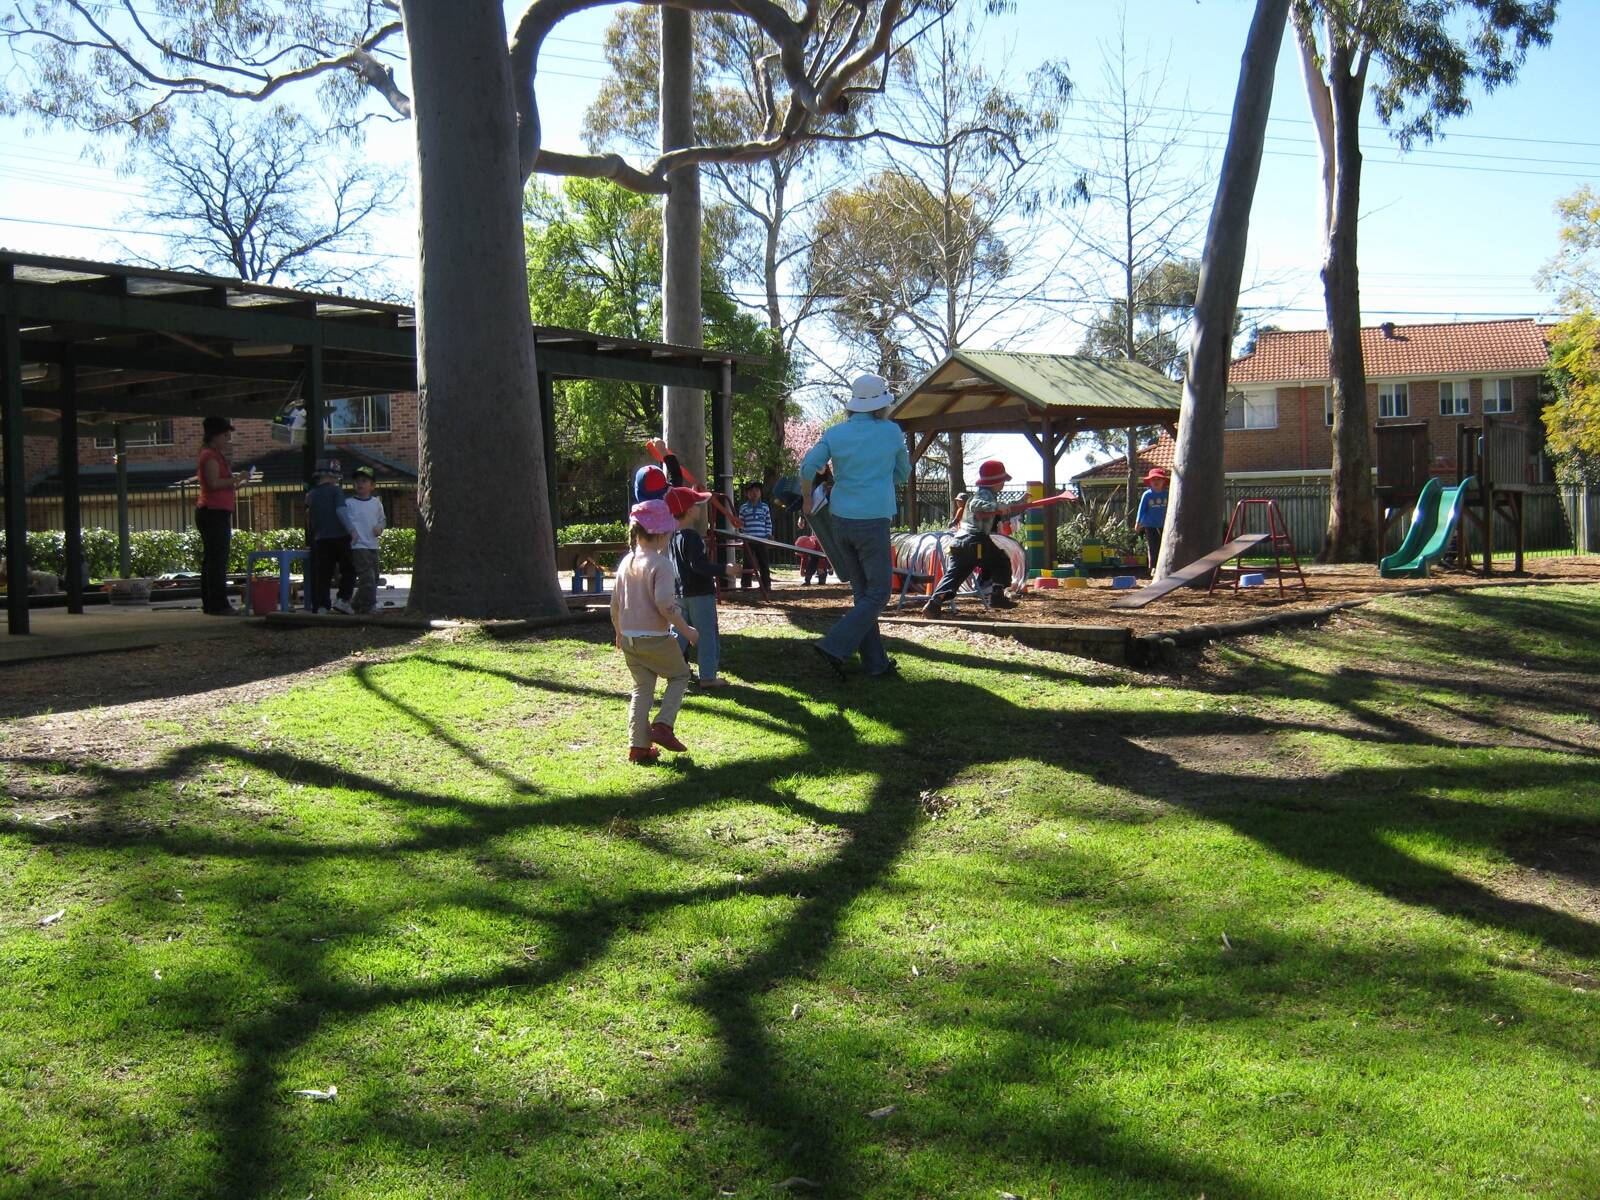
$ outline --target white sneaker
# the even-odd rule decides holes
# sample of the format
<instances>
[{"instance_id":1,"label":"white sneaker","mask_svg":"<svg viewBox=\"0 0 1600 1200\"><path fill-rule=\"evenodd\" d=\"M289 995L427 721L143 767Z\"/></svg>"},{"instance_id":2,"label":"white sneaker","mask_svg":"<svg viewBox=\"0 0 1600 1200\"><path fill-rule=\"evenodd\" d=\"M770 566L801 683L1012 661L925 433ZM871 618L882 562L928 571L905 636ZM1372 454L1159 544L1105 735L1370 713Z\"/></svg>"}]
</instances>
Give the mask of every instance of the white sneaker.
<instances>
[{"instance_id":1,"label":"white sneaker","mask_svg":"<svg viewBox=\"0 0 1600 1200\"><path fill-rule=\"evenodd\" d=\"M353 615L355 610L349 602L345 600L336 598L332 602L332 609L336 612L348 615Z\"/></svg>"}]
</instances>

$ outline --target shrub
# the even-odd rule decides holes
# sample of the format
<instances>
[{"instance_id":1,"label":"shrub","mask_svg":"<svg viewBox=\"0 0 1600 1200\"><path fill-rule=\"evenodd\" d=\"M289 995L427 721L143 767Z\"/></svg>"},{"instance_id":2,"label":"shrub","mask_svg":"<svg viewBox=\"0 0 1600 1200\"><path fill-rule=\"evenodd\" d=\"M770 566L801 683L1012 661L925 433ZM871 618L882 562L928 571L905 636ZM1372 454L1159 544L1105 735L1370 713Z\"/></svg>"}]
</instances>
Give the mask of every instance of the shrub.
<instances>
[{"instance_id":1,"label":"shrub","mask_svg":"<svg viewBox=\"0 0 1600 1200\"><path fill-rule=\"evenodd\" d=\"M386 528L380 536L379 559L380 571L409 571L414 569L416 550L416 530L412 528Z\"/></svg>"},{"instance_id":2,"label":"shrub","mask_svg":"<svg viewBox=\"0 0 1600 1200\"><path fill-rule=\"evenodd\" d=\"M564 526L557 530L556 539L558 545L577 543L606 542L625 542L627 538L627 523L623 521L597 523L575 523Z\"/></svg>"}]
</instances>

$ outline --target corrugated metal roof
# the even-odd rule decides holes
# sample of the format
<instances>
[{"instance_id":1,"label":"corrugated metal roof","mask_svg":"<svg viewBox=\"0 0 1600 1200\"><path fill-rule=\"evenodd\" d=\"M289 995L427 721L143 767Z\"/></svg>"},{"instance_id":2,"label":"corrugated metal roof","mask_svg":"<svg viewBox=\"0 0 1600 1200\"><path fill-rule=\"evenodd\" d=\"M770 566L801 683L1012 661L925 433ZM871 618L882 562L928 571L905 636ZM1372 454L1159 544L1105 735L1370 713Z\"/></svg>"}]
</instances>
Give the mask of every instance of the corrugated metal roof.
<instances>
[{"instance_id":1,"label":"corrugated metal roof","mask_svg":"<svg viewBox=\"0 0 1600 1200\"><path fill-rule=\"evenodd\" d=\"M1124 410L1171 413L1175 420L1181 403L1181 384L1142 364L1060 353L956 350L905 394L890 415L896 419L914 419L941 413L961 414L1013 396L1032 409L1071 410L1081 417L1110 416Z\"/></svg>"}]
</instances>

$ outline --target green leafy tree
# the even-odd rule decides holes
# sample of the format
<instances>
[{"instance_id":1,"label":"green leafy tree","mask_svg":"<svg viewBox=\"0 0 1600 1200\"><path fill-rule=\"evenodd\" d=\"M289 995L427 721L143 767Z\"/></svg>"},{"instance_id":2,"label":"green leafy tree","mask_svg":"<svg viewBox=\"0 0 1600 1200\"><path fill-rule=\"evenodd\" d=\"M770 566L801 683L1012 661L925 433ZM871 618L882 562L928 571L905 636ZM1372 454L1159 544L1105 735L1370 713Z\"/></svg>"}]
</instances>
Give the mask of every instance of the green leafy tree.
<instances>
[{"instance_id":1,"label":"green leafy tree","mask_svg":"<svg viewBox=\"0 0 1600 1200\"><path fill-rule=\"evenodd\" d=\"M1555 463L1558 476L1566 483L1600 484L1600 320L1592 310L1584 309L1564 319L1552 332L1549 376L1555 393L1542 412L1547 439L1547 449Z\"/></svg>"},{"instance_id":2,"label":"green leafy tree","mask_svg":"<svg viewBox=\"0 0 1600 1200\"><path fill-rule=\"evenodd\" d=\"M553 187L535 183L527 192L525 207L529 306L534 322L589 330L635 339L654 340L660 336L661 205L656 199L601 180L573 178ZM728 295L725 282L710 265L722 260L721 243L731 228L724 212L712 209L706 222L702 297L708 346L776 358L773 366L756 372L763 385L755 394L741 394L734 408L734 454L745 469L776 472L783 468L781 445L772 436L766 413L786 402L787 369L780 347L758 317L741 309ZM557 456L568 474L614 479L629 470L644 440L659 428L659 408L653 387L610 381L573 380L557 384Z\"/></svg>"},{"instance_id":3,"label":"green leafy tree","mask_svg":"<svg viewBox=\"0 0 1600 1200\"><path fill-rule=\"evenodd\" d=\"M1470 111L1473 88L1491 91L1514 80L1531 46L1548 44L1557 6L1555 0L1293 0L1293 20L1321 156L1324 250L1322 270L1330 345L1333 413L1332 502L1324 560L1369 562L1377 550L1371 470L1370 424L1362 350L1357 246L1361 166L1359 121L1369 88L1376 114L1403 149L1438 137L1445 121Z\"/></svg>"},{"instance_id":4,"label":"green leafy tree","mask_svg":"<svg viewBox=\"0 0 1600 1200\"><path fill-rule=\"evenodd\" d=\"M1561 221L1558 253L1539 271L1538 282L1545 288L1556 293L1560 304L1569 311L1600 306L1600 264L1595 260L1600 249L1600 194L1591 185L1585 185L1557 202L1555 210Z\"/></svg>"}]
</instances>

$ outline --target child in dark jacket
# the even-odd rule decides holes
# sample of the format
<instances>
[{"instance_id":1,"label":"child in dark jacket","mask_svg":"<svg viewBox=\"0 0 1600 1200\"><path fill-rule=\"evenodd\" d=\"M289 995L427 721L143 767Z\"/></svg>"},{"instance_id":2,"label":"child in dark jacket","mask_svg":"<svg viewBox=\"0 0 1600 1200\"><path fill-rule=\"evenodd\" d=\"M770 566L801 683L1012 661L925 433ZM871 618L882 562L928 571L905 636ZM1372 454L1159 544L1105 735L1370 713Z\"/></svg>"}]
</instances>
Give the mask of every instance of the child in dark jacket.
<instances>
[{"instance_id":1,"label":"child in dark jacket","mask_svg":"<svg viewBox=\"0 0 1600 1200\"><path fill-rule=\"evenodd\" d=\"M704 540L693 524L696 506L710 499L710 493L676 485L667 492L665 500L678 526L669 541L668 552L678 584L678 589L688 622L698 631L697 662L699 669L698 687L705 689L726 687L729 683L718 675L720 652L717 615L717 589L725 574L726 567L709 560Z\"/></svg>"}]
</instances>

